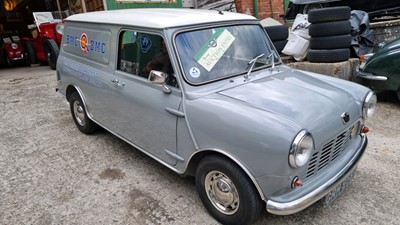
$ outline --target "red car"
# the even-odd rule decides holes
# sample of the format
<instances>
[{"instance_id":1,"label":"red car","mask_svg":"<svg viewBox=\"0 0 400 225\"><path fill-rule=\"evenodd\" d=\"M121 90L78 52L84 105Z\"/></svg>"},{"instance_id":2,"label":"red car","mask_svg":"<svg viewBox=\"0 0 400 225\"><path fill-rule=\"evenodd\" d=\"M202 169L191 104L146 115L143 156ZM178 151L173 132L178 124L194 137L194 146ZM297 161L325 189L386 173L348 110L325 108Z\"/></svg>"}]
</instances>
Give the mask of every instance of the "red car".
<instances>
[{"instance_id":1,"label":"red car","mask_svg":"<svg viewBox=\"0 0 400 225\"><path fill-rule=\"evenodd\" d=\"M35 24L27 26L31 30L32 38L28 37L23 38L25 43L26 49L31 49L32 54L31 58L33 62L39 61L40 63L47 62L50 67L55 70L56 68L56 62L58 57L59 51L59 47L61 42L62 36L61 32L62 26L62 19L54 19L53 13L49 12L34 12L33 15L35 19Z\"/></svg>"},{"instance_id":2,"label":"red car","mask_svg":"<svg viewBox=\"0 0 400 225\"><path fill-rule=\"evenodd\" d=\"M24 63L30 65L28 60L27 62L27 57L24 50L22 41L20 40L19 36L15 35L2 35L0 38L0 64L4 65L5 64L9 65L10 66L16 65L18 63Z\"/></svg>"}]
</instances>

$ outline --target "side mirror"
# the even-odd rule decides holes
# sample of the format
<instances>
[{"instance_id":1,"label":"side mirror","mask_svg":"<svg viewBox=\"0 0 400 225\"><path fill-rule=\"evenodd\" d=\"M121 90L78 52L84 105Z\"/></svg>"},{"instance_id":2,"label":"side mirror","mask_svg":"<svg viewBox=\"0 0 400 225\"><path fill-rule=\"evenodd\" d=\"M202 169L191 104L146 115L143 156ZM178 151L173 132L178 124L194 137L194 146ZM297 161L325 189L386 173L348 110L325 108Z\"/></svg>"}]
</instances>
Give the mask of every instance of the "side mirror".
<instances>
[{"instance_id":1,"label":"side mirror","mask_svg":"<svg viewBox=\"0 0 400 225\"><path fill-rule=\"evenodd\" d=\"M165 83L168 76L168 74L164 72L153 70L151 70L148 77L148 81L153 84L160 84L161 86L161 90L166 93L171 93L172 91Z\"/></svg>"}]
</instances>

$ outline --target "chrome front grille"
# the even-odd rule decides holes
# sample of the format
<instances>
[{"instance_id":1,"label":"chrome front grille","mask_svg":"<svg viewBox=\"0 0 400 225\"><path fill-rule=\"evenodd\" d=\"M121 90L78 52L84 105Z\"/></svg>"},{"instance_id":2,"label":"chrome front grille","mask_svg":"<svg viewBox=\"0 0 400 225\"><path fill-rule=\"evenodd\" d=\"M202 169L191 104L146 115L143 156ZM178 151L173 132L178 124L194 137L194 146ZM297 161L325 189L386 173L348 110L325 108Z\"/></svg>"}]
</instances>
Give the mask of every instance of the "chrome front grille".
<instances>
[{"instance_id":1,"label":"chrome front grille","mask_svg":"<svg viewBox=\"0 0 400 225\"><path fill-rule=\"evenodd\" d=\"M311 157L309 162L308 167L303 176L304 181L309 179L338 158L341 154L348 146L350 143L353 126L349 128L336 137L324 145L320 150L315 152Z\"/></svg>"}]
</instances>

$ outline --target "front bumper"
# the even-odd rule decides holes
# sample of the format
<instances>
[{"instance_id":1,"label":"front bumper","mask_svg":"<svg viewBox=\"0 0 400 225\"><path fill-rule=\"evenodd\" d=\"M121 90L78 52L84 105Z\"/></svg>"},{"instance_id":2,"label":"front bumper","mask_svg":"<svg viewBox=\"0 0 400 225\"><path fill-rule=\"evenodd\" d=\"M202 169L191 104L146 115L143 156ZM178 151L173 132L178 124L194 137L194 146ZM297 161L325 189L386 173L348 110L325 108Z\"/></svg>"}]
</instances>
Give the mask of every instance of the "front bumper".
<instances>
[{"instance_id":1,"label":"front bumper","mask_svg":"<svg viewBox=\"0 0 400 225\"><path fill-rule=\"evenodd\" d=\"M384 76L380 76L365 72L361 71L358 71L357 73L357 77L369 80L386 81L388 78Z\"/></svg>"},{"instance_id":2,"label":"front bumper","mask_svg":"<svg viewBox=\"0 0 400 225\"><path fill-rule=\"evenodd\" d=\"M365 150L367 146L368 140L366 136L362 134L362 139L358 149L354 155L344 167L333 177L325 183L320 186L302 197L289 202L279 202L268 200L266 206L268 212L273 214L282 215L286 215L293 214L302 210L308 207L317 201L321 199L329 193L339 184L352 174L352 173L356 168L358 163L362 157Z\"/></svg>"}]
</instances>

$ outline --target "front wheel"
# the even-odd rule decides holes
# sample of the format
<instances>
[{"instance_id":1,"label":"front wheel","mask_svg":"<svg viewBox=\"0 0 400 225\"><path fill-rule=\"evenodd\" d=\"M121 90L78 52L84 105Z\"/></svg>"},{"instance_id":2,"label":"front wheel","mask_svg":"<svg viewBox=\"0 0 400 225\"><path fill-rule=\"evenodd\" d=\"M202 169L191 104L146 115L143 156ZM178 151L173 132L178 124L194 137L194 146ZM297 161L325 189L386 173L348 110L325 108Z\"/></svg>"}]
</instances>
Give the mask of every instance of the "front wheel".
<instances>
[{"instance_id":1,"label":"front wheel","mask_svg":"<svg viewBox=\"0 0 400 225\"><path fill-rule=\"evenodd\" d=\"M71 96L69 101L70 103L70 108L73 119L75 123L78 128L82 133L89 134L93 133L98 129L98 125L91 120L90 119L87 115L87 113L82 100L78 93L74 92Z\"/></svg>"},{"instance_id":2,"label":"front wheel","mask_svg":"<svg viewBox=\"0 0 400 225\"><path fill-rule=\"evenodd\" d=\"M229 159L219 156L209 156L202 159L196 171L196 188L199 194L201 200L208 212L217 220L223 224L237 224L239 225L250 224L256 221L263 208L263 202L253 184L245 173L234 163Z\"/></svg>"},{"instance_id":3,"label":"front wheel","mask_svg":"<svg viewBox=\"0 0 400 225\"><path fill-rule=\"evenodd\" d=\"M55 70L56 68L57 59L59 54L59 48L55 41L52 39L45 39L43 45L46 56L47 62L51 69Z\"/></svg>"},{"instance_id":4,"label":"front wheel","mask_svg":"<svg viewBox=\"0 0 400 225\"><path fill-rule=\"evenodd\" d=\"M25 64L28 66L32 66L30 65L36 63L36 58L35 51L33 45L31 41L25 41L23 42L23 46L25 57Z\"/></svg>"},{"instance_id":5,"label":"front wheel","mask_svg":"<svg viewBox=\"0 0 400 225\"><path fill-rule=\"evenodd\" d=\"M399 88L396 93L397 95L398 100L400 101L400 88Z\"/></svg>"}]
</instances>

